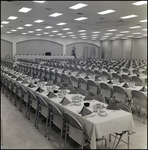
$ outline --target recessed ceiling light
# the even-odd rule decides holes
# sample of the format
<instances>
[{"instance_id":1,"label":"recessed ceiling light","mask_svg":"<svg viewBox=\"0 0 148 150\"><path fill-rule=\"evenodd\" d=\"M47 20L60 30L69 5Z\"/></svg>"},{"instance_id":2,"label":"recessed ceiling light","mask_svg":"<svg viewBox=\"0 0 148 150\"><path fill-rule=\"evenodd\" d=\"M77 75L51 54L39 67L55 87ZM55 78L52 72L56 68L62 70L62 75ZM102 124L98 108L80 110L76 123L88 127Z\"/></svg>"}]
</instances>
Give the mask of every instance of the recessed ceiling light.
<instances>
[{"instance_id":1,"label":"recessed ceiling light","mask_svg":"<svg viewBox=\"0 0 148 150\"><path fill-rule=\"evenodd\" d=\"M127 33L131 31L129 31L122 31L119 33Z\"/></svg>"},{"instance_id":2,"label":"recessed ceiling light","mask_svg":"<svg viewBox=\"0 0 148 150\"><path fill-rule=\"evenodd\" d=\"M0 26L3 27L3 25Z\"/></svg>"},{"instance_id":3,"label":"recessed ceiling light","mask_svg":"<svg viewBox=\"0 0 148 150\"><path fill-rule=\"evenodd\" d=\"M73 38L78 38L76 37L70 37Z\"/></svg>"},{"instance_id":4,"label":"recessed ceiling light","mask_svg":"<svg viewBox=\"0 0 148 150\"><path fill-rule=\"evenodd\" d=\"M142 34L139 32L135 33L131 33L134 34Z\"/></svg>"},{"instance_id":5,"label":"recessed ceiling light","mask_svg":"<svg viewBox=\"0 0 148 150\"><path fill-rule=\"evenodd\" d=\"M83 36L83 35L80 37L86 37L88 36Z\"/></svg>"},{"instance_id":6,"label":"recessed ceiling light","mask_svg":"<svg viewBox=\"0 0 148 150\"><path fill-rule=\"evenodd\" d=\"M135 17L137 17L137 15L130 15L121 17L119 18L123 19L127 19Z\"/></svg>"},{"instance_id":7,"label":"recessed ceiling light","mask_svg":"<svg viewBox=\"0 0 148 150\"><path fill-rule=\"evenodd\" d=\"M118 34L115 36L123 36L123 34Z\"/></svg>"},{"instance_id":8,"label":"recessed ceiling light","mask_svg":"<svg viewBox=\"0 0 148 150\"><path fill-rule=\"evenodd\" d=\"M51 31L55 33L60 31L57 30L53 30L55 31Z\"/></svg>"},{"instance_id":9,"label":"recessed ceiling light","mask_svg":"<svg viewBox=\"0 0 148 150\"><path fill-rule=\"evenodd\" d=\"M63 28L65 29L61 29L64 30L71 30L71 28Z\"/></svg>"},{"instance_id":10,"label":"recessed ceiling light","mask_svg":"<svg viewBox=\"0 0 148 150\"><path fill-rule=\"evenodd\" d=\"M87 4L80 3L78 4L77 4L73 6L69 7L69 9L73 9L76 10L87 6Z\"/></svg>"},{"instance_id":11,"label":"recessed ceiling light","mask_svg":"<svg viewBox=\"0 0 148 150\"><path fill-rule=\"evenodd\" d=\"M17 11L20 12L26 13L30 11L31 10L33 9L31 8L23 7L19 10Z\"/></svg>"},{"instance_id":12,"label":"recessed ceiling light","mask_svg":"<svg viewBox=\"0 0 148 150\"><path fill-rule=\"evenodd\" d=\"M24 34L28 34L26 33L21 33Z\"/></svg>"},{"instance_id":13,"label":"recessed ceiling light","mask_svg":"<svg viewBox=\"0 0 148 150\"><path fill-rule=\"evenodd\" d=\"M64 35L60 33L58 34L56 35Z\"/></svg>"},{"instance_id":14,"label":"recessed ceiling light","mask_svg":"<svg viewBox=\"0 0 148 150\"><path fill-rule=\"evenodd\" d=\"M108 9L110 10L106 10L101 12L96 13L102 15L114 12L116 11L114 10Z\"/></svg>"},{"instance_id":15,"label":"recessed ceiling light","mask_svg":"<svg viewBox=\"0 0 148 150\"><path fill-rule=\"evenodd\" d=\"M6 21L2 21L1 24L8 24L10 22Z\"/></svg>"},{"instance_id":16,"label":"recessed ceiling light","mask_svg":"<svg viewBox=\"0 0 148 150\"><path fill-rule=\"evenodd\" d=\"M37 29L34 31L42 31L42 29Z\"/></svg>"},{"instance_id":17,"label":"recessed ceiling light","mask_svg":"<svg viewBox=\"0 0 148 150\"><path fill-rule=\"evenodd\" d=\"M147 20L141 20L138 22L147 22Z\"/></svg>"},{"instance_id":18,"label":"recessed ceiling light","mask_svg":"<svg viewBox=\"0 0 148 150\"><path fill-rule=\"evenodd\" d=\"M14 16L10 16L9 18L8 16L8 19L13 20L17 19L19 17Z\"/></svg>"},{"instance_id":19,"label":"recessed ceiling light","mask_svg":"<svg viewBox=\"0 0 148 150\"><path fill-rule=\"evenodd\" d=\"M12 33L9 31L5 32L8 33Z\"/></svg>"},{"instance_id":20,"label":"recessed ceiling light","mask_svg":"<svg viewBox=\"0 0 148 150\"><path fill-rule=\"evenodd\" d=\"M62 36L60 37L65 38L67 36Z\"/></svg>"},{"instance_id":21,"label":"recessed ceiling light","mask_svg":"<svg viewBox=\"0 0 148 150\"><path fill-rule=\"evenodd\" d=\"M42 34L37 34L35 35L40 36Z\"/></svg>"},{"instance_id":22,"label":"recessed ceiling light","mask_svg":"<svg viewBox=\"0 0 148 150\"><path fill-rule=\"evenodd\" d=\"M17 30L12 29L11 31L16 32Z\"/></svg>"},{"instance_id":23,"label":"recessed ceiling light","mask_svg":"<svg viewBox=\"0 0 148 150\"><path fill-rule=\"evenodd\" d=\"M147 1L137 1L139 2L132 3L133 5L140 6L140 5L147 4Z\"/></svg>"},{"instance_id":24,"label":"recessed ceiling light","mask_svg":"<svg viewBox=\"0 0 148 150\"><path fill-rule=\"evenodd\" d=\"M130 36L126 36L129 37L133 37L133 35L128 35Z\"/></svg>"},{"instance_id":25,"label":"recessed ceiling light","mask_svg":"<svg viewBox=\"0 0 148 150\"><path fill-rule=\"evenodd\" d=\"M53 37L55 35L50 35L48 36Z\"/></svg>"},{"instance_id":26,"label":"recessed ceiling light","mask_svg":"<svg viewBox=\"0 0 148 150\"><path fill-rule=\"evenodd\" d=\"M147 29L143 29L143 31L147 31Z\"/></svg>"},{"instance_id":27,"label":"recessed ceiling light","mask_svg":"<svg viewBox=\"0 0 148 150\"><path fill-rule=\"evenodd\" d=\"M45 21L43 20L38 20L34 21L36 23L40 23Z\"/></svg>"},{"instance_id":28,"label":"recessed ceiling light","mask_svg":"<svg viewBox=\"0 0 148 150\"><path fill-rule=\"evenodd\" d=\"M95 35L90 35L93 36L100 36L97 34L93 34Z\"/></svg>"},{"instance_id":29,"label":"recessed ceiling light","mask_svg":"<svg viewBox=\"0 0 148 150\"><path fill-rule=\"evenodd\" d=\"M68 35L71 36L76 36L74 35Z\"/></svg>"},{"instance_id":30,"label":"recessed ceiling light","mask_svg":"<svg viewBox=\"0 0 148 150\"><path fill-rule=\"evenodd\" d=\"M47 26L44 28L54 28L51 26Z\"/></svg>"},{"instance_id":31,"label":"recessed ceiling light","mask_svg":"<svg viewBox=\"0 0 148 150\"><path fill-rule=\"evenodd\" d=\"M79 35L86 35L88 33L82 33Z\"/></svg>"},{"instance_id":32,"label":"recessed ceiling light","mask_svg":"<svg viewBox=\"0 0 148 150\"><path fill-rule=\"evenodd\" d=\"M32 24L26 24L23 26L32 26Z\"/></svg>"},{"instance_id":33,"label":"recessed ceiling light","mask_svg":"<svg viewBox=\"0 0 148 150\"><path fill-rule=\"evenodd\" d=\"M24 29L24 27L19 27L16 29Z\"/></svg>"},{"instance_id":34,"label":"recessed ceiling light","mask_svg":"<svg viewBox=\"0 0 148 150\"><path fill-rule=\"evenodd\" d=\"M86 17L82 17L74 19L75 20L79 21L84 20L89 18Z\"/></svg>"},{"instance_id":35,"label":"recessed ceiling light","mask_svg":"<svg viewBox=\"0 0 148 150\"><path fill-rule=\"evenodd\" d=\"M68 23L66 23L60 22L62 23L55 24L58 25L64 25Z\"/></svg>"},{"instance_id":36,"label":"recessed ceiling light","mask_svg":"<svg viewBox=\"0 0 148 150\"><path fill-rule=\"evenodd\" d=\"M78 30L78 32L86 32L86 30Z\"/></svg>"},{"instance_id":37,"label":"recessed ceiling light","mask_svg":"<svg viewBox=\"0 0 148 150\"><path fill-rule=\"evenodd\" d=\"M132 27L128 27L132 29L135 28L141 28L141 26L134 26Z\"/></svg>"},{"instance_id":38,"label":"recessed ceiling light","mask_svg":"<svg viewBox=\"0 0 148 150\"><path fill-rule=\"evenodd\" d=\"M67 34L72 34L74 32L67 32Z\"/></svg>"},{"instance_id":39,"label":"recessed ceiling light","mask_svg":"<svg viewBox=\"0 0 148 150\"><path fill-rule=\"evenodd\" d=\"M117 29L112 29L110 30L106 30L109 31L117 31Z\"/></svg>"},{"instance_id":40,"label":"recessed ceiling light","mask_svg":"<svg viewBox=\"0 0 148 150\"><path fill-rule=\"evenodd\" d=\"M48 16L52 17L57 17L62 15L62 13L55 13Z\"/></svg>"},{"instance_id":41,"label":"recessed ceiling light","mask_svg":"<svg viewBox=\"0 0 148 150\"><path fill-rule=\"evenodd\" d=\"M49 32L45 32L42 34L49 34Z\"/></svg>"},{"instance_id":42,"label":"recessed ceiling light","mask_svg":"<svg viewBox=\"0 0 148 150\"><path fill-rule=\"evenodd\" d=\"M44 3L46 1L32 1L35 2L40 3Z\"/></svg>"},{"instance_id":43,"label":"recessed ceiling light","mask_svg":"<svg viewBox=\"0 0 148 150\"><path fill-rule=\"evenodd\" d=\"M28 33L34 33L34 31L28 31Z\"/></svg>"},{"instance_id":44,"label":"recessed ceiling light","mask_svg":"<svg viewBox=\"0 0 148 150\"><path fill-rule=\"evenodd\" d=\"M109 35L113 33L105 33L105 35Z\"/></svg>"},{"instance_id":45,"label":"recessed ceiling light","mask_svg":"<svg viewBox=\"0 0 148 150\"><path fill-rule=\"evenodd\" d=\"M101 33L98 31L94 31L96 32L91 32L94 33Z\"/></svg>"}]
</instances>

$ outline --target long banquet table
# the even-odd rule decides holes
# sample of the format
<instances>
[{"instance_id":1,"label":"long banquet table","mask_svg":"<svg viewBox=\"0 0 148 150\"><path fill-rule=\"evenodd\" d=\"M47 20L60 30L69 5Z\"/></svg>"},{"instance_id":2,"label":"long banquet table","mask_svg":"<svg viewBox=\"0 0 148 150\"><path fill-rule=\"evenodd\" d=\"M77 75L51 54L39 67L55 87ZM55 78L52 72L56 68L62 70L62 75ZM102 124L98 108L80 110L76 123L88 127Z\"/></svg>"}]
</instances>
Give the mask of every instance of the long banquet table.
<instances>
[{"instance_id":1,"label":"long banquet table","mask_svg":"<svg viewBox=\"0 0 148 150\"><path fill-rule=\"evenodd\" d=\"M16 78L10 78L12 77L7 74L3 73L2 74L6 76L10 79L18 83L28 89L32 91L36 94L41 96L49 103L53 103L62 108L64 112L67 112L77 117L78 120L82 123L87 134L91 140L90 143L90 148L92 149L96 149L97 142L96 139L98 139L102 137L103 136L116 133L117 132L121 132L127 130L132 133L136 132L135 127L133 120L132 114L124 111L123 110L119 110L115 111L116 110L110 110L106 109L107 105L96 100L87 101L83 101L84 96L82 96L81 105L79 106L74 105L72 102L72 97L76 95L81 95L79 94L68 94L68 90L65 96L71 103L67 105L63 105L60 103L63 98L58 97L58 96L54 98L48 98L47 94L48 94L49 91L47 91L47 85L41 88L45 90L42 93L36 92L37 86L33 88L29 88L28 85L30 84L22 84L21 81L16 81ZM97 104L101 104L105 106L104 110L107 114L107 116L105 117L99 116L98 113L93 112L93 106L93 105ZM89 109L91 112L92 110L92 114L86 116L82 116L79 113L83 107L84 106L84 102L89 102L90 104L90 106L86 108ZM17 76L21 75L22 74L18 74Z\"/></svg>"}]
</instances>

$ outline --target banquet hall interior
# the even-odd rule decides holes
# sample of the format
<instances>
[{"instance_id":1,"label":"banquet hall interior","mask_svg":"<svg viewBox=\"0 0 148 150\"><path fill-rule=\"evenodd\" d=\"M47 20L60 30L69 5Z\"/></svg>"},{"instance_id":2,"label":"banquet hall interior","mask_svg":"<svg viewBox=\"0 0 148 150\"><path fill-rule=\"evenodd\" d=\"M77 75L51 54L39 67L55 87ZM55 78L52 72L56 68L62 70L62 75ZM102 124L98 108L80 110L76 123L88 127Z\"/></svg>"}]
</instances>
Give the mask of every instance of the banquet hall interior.
<instances>
[{"instance_id":1,"label":"banquet hall interior","mask_svg":"<svg viewBox=\"0 0 148 150\"><path fill-rule=\"evenodd\" d=\"M1 149L147 149L147 1L10 1L3 0L1 3Z\"/></svg>"}]
</instances>

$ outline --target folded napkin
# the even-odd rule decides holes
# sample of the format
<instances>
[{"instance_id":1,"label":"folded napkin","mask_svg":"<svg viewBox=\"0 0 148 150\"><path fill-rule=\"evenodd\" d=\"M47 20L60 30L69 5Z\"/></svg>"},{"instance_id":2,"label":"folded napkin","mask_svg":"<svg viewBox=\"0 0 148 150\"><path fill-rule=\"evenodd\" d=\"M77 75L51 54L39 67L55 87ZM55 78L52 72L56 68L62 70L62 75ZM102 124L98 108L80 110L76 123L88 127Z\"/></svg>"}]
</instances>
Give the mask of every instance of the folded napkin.
<instances>
[{"instance_id":1,"label":"folded napkin","mask_svg":"<svg viewBox=\"0 0 148 150\"><path fill-rule=\"evenodd\" d=\"M65 96L60 103L63 105L66 105L71 103Z\"/></svg>"},{"instance_id":2,"label":"folded napkin","mask_svg":"<svg viewBox=\"0 0 148 150\"><path fill-rule=\"evenodd\" d=\"M89 76L86 76L85 79L89 79Z\"/></svg>"},{"instance_id":3,"label":"folded napkin","mask_svg":"<svg viewBox=\"0 0 148 150\"><path fill-rule=\"evenodd\" d=\"M127 75L131 75L130 71Z\"/></svg>"},{"instance_id":4,"label":"folded napkin","mask_svg":"<svg viewBox=\"0 0 148 150\"><path fill-rule=\"evenodd\" d=\"M114 83L110 80L111 81L109 81L106 83L112 84Z\"/></svg>"},{"instance_id":5,"label":"folded napkin","mask_svg":"<svg viewBox=\"0 0 148 150\"><path fill-rule=\"evenodd\" d=\"M32 83L31 83L27 86L31 88L37 87Z\"/></svg>"},{"instance_id":6,"label":"folded napkin","mask_svg":"<svg viewBox=\"0 0 148 150\"><path fill-rule=\"evenodd\" d=\"M48 98L52 98L57 96L52 92L50 92L47 94Z\"/></svg>"},{"instance_id":7,"label":"folded napkin","mask_svg":"<svg viewBox=\"0 0 148 150\"><path fill-rule=\"evenodd\" d=\"M144 85L140 90L140 91L147 92L147 89Z\"/></svg>"},{"instance_id":8,"label":"folded napkin","mask_svg":"<svg viewBox=\"0 0 148 150\"><path fill-rule=\"evenodd\" d=\"M101 94L93 96L93 99L97 100L104 103L105 101L105 100Z\"/></svg>"},{"instance_id":9,"label":"folded napkin","mask_svg":"<svg viewBox=\"0 0 148 150\"><path fill-rule=\"evenodd\" d=\"M117 107L116 103L112 102L114 103L109 104L106 108L106 109L111 110L119 110L118 105Z\"/></svg>"},{"instance_id":10,"label":"folded napkin","mask_svg":"<svg viewBox=\"0 0 148 150\"><path fill-rule=\"evenodd\" d=\"M138 75L137 73L137 77L140 77L139 73Z\"/></svg>"},{"instance_id":11,"label":"folded napkin","mask_svg":"<svg viewBox=\"0 0 148 150\"><path fill-rule=\"evenodd\" d=\"M42 93L44 90L40 87L38 87L36 91L39 91L37 92Z\"/></svg>"},{"instance_id":12,"label":"folded napkin","mask_svg":"<svg viewBox=\"0 0 148 150\"><path fill-rule=\"evenodd\" d=\"M93 98L91 94L87 94L89 95L86 95L84 99L83 98L84 102L86 100L93 100Z\"/></svg>"},{"instance_id":13,"label":"folded napkin","mask_svg":"<svg viewBox=\"0 0 148 150\"><path fill-rule=\"evenodd\" d=\"M25 84L29 83L25 78L21 83Z\"/></svg>"},{"instance_id":14,"label":"folded napkin","mask_svg":"<svg viewBox=\"0 0 148 150\"><path fill-rule=\"evenodd\" d=\"M122 87L128 88L129 86L126 82Z\"/></svg>"},{"instance_id":15,"label":"folded napkin","mask_svg":"<svg viewBox=\"0 0 148 150\"><path fill-rule=\"evenodd\" d=\"M84 106L83 106L82 110L78 113L81 114L83 116L84 116L88 115L92 113L92 111L91 111Z\"/></svg>"},{"instance_id":16,"label":"folded napkin","mask_svg":"<svg viewBox=\"0 0 148 150\"><path fill-rule=\"evenodd\" d=\"M17 76L13 75L12 74L11 78L17 78Z\"/></svg>"},{"instance_id":17,"label":"folded napkin","mask_svg":"<svg viewBox=\"0 0 148 150\"><path fill-rule=\"evenodd\" d=\"M71 91L67 94L78 94L75 89L71 89Z\"/></svg>"},{"instance_id":18,"label":"folded napkin","mask_svg":"<svg viewBox=\"0 0 148 150\"><path fill-rule=\"evenodd\" d=\"M15 80L17 81L21 81L24 80L20 77L19 77Z\"/></svg>"},{"instance_id":19,"label":"folded napkin","mask_svg":"<svg viewBox=\"0 0 148 150\"><path fill-rule=\"evenodd\" d=\"M71 72L69 72L68 75L71 75Z\"/></svg>"}]
</instances>

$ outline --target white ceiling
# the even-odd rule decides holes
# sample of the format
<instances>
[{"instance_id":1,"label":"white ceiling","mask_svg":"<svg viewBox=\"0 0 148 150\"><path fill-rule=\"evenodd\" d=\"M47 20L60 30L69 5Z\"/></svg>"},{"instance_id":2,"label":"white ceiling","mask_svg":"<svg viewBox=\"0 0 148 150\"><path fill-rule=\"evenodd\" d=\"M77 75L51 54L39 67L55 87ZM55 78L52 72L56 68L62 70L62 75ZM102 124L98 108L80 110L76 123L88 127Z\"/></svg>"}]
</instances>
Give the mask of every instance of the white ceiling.
<instances>
[{"instance_id":1,"label":"white ceiling","mask_svg":"<svg viewBox=\"0 0 148 150\"><path fill-rule=\"evenodd\" d=\"M1 33L5 33L10 30L12 33L6 33L9 34L22 35L22 33L27 33L26 35L31 36L38 36L35 34L41 34L40 37L49 37L49 35L54 35L54 37L62 38L61 35L56 35L60 33L67 38L73 38L66 32L73 32L73 34L77 39L81 39L81 33L77 30L86 30L86 35L88 40L92 39L93 32L98 31L100 32L95 40L101 40L106 33L113 33L107 38L117 37L118 34L123 31L131 31L126 33L122 36L118 36L123 38L131 35L135 37L140 36L147 36L147 30L145 31L142 29L147 29L147 22L138 22L141 20L147 20L147 4L139 6L131 4L138 1L47 1L44 3L36 3L32 1L1 1L1 21L9 21L9 24L3 24L3 27L1 27ZM87 6L77 10L70 9L68 8L72 6L79 3L83 3L88 5ZM112 9L116 11L112 13L104 15L96 14L101 11L102 11ZM23 7L28 7L33 9L27 13L17 12ZM128 19L121 19L121 17L133 14L137 15L137 17ZM48 16L56 12L64 14L57 17L50 17ZM87 17L88 19L80 21L73 20L80 17ZM15 16L19 17L15 20L9 20L8 17L10 16ZM55 24L62 22L68 23L65 25L59 26ZM34 21L39 19L45 21L41 23L35 23ZM140 28L134 29L129 29L133 26L141 26ZM23 26L26 24L34 24L30 27ZM61 30L64 28L72 28L68 31ZM106 30L117 29L117 31L110 32ZM47 26L53 26L53 28L48 29L44 28ZM53 33L52 30L58 30L58 33ZM17 27L25 27L21 30L17 29ZM17 31L13 33L12 29L16 29ZM35 31L37 29L42 29L42 31ZM49 32L49 34L42 34L45 32ZM35 33L28 33L29 30ZM142 34L132 34L135 33L140 33ZM81 12L83 14L77 14Z\"/></svg>"}]
</instances>

